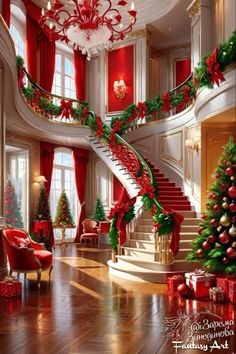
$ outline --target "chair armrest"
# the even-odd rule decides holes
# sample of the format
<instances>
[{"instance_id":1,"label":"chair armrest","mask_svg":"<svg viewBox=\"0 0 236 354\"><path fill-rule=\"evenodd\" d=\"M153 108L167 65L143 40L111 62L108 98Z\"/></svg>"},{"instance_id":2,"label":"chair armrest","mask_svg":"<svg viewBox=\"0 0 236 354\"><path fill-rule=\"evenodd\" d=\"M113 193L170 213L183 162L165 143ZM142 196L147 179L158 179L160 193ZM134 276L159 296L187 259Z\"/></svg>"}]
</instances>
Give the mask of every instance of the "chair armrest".
<instances>
[{"instance_id":1,"label":"chair armrest","mask_svg":"<svg viewBox=\"0 0 236 354\"><path fill-rule=\"evenodd\" d=\"M45 244L43 243L38 243L33 240L32 239L30 236L30 240L31 246L32 246L34 250L45 250Z\"/></svg>"}]
</instances>

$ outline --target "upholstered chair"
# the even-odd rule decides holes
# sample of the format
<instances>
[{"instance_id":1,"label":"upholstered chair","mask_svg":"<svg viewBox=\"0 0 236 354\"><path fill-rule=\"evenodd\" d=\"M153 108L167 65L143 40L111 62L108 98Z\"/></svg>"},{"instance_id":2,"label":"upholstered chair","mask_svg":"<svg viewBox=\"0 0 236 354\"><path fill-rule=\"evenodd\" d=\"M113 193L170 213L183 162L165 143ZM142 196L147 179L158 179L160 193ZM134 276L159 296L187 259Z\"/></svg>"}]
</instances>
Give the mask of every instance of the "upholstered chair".
<instances>
[{"instance_id":1,"label":"upholstered chair","mask_svg":"<svg viewBox=\"0 0 236 354\"><path fill-rule=\"evenodd\" d=\"M99 235L97 229L97 222L94 220L90 219L86 219L82 222L83 228L83 233L81 236L81 244L84 240L86 243L88 239L90 241L88 242L97 243L98 241L98 239Z\"/></svg>"},{"instance_id":2,"label":"upholstered chair","mask_svg":"<svg viewBox=\"0 0 236 354\"><path fill-rule=\"evenodd\" d=\"M2 231L4 245L8 259L10 268L10 276L13 272L18 273L24 273L26 278L27 273L36 272L38 285L40 285L41 276L41 272L49 270L49 280L50 282L51 272L53 267L52 262L53 260L52 253L44 249L44 245L33 241L30 237L25 231L13 228L9 228Z\"/></svg>"}]
</instances>

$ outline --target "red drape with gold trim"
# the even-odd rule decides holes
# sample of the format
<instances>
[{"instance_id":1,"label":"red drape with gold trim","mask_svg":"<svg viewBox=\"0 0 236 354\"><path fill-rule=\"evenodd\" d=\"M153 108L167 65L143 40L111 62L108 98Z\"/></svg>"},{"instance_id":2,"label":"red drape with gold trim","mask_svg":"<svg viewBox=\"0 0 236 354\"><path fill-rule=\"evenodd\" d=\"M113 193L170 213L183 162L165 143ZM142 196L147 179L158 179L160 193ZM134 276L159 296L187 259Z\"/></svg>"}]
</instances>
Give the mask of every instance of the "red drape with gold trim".
<instances>
[{"instance_id":1,"label":"red drape with gold trim","mask_svg":"<svg viewBox=\"0 0 236 354\"><path fill-rule=\"evenodd\" d=\"M81 101L85 101L85 93L86 85L85 87L86 79L86 57L78 50L74 50L74 61L75 77L76 95L77 99Z\"/></svg>"},{"instance_id":2,"label":"red drape with gold trim","mask_svg":"<svg viewBox=\"0 0 236 354\"><path fill-rule=\"evenodd\" d=\"M51 143L44 142L40 142L40 175L45 176L47 182L45 182L45 187L47 196L49 199L51 183L53 169L54 151L54 145Z\"/></svg>"},{"instance_id":3,"label":"red drape with gold trim","mask_svg":"<svg viewBox=\"0 0 236 354\"><path fill-rule=\"evenodd\" d=\"M3 0L2 3L2 16L8 27L10 27L10 0Z\"/></svg>"},{"instance_id":4,"label":"red drape with gold trim","mask_svg":"<svg viewBox=\"0 0 236 354\"><path fill-rule=\"evenodd\" d=\"M86 183L87 165L89 156L89 152L86 150L78 148L72 148L74 164L75 177L75 181L77 192L77 193L81 208L78 216L78 220L76 232L76 236L74 242L80 242L80 238L82 231L82 222L85 218L85 191Z\"/></svg>"},{"instance_id":5,"label":"red drape with gold trim","mask_svg":"<svg viewBox=\"0 0 236 354\"><path fill-rule=\"evenodd\" d=\"M55 68L55 60L56 48L55 43L54 41L50 41L48 37L42 32L40 38L40 86L42 87L46 90L50 92L51 92L52 88L54 72Z\"/></svg>"}]
</instances>

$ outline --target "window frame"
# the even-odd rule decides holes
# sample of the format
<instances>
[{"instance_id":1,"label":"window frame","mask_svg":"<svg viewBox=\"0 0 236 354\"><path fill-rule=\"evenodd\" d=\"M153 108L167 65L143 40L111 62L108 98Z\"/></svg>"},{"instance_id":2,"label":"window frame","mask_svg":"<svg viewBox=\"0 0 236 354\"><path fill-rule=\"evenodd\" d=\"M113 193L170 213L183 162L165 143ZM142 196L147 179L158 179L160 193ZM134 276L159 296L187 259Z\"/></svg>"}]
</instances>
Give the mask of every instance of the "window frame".
<instances>
[{"instance_id":1,"label":"window frame","mask_svg":"<svg viewBox=\"0 0 236 354\"><path fill-rule=\"evenodd\" d=\"M55 162L55 157L56 153L63 153L70 154L72 160L72 150L69 148L63 147L59 147L54 149L54 158L52 175L51 188L49 199L50 201L50 206L52 202L51 190L55 191L54 192L54 193L59 190L56 188L52 190L53 176L54 169L59 169L61 172L61 180L60 182L61 186L60 190L66 190L65 185L65 171L70 171L74 175L73 160L72 161L72 166L68 166L59 164ZM74 201L75 205L74 215L71 206L71 202L69 196L67 195L68 198L70 203L70 208L74 222L77 224L77 222L79 207L78 199L76 191L75 191L74 195L75 195ZM75 229L73 228L71 229L66 229L66 242L70 242L74 241L75 235ZM61 238L60 234L61 230L59 229L55 229L54 234L55 242L56 244L60 243ZM57 207L58 199L56 202L55 213L55 215L52 215L52 207L51 210L51 216L53 221L55 219ZM75 189L75 181L72 181L73 184ZM74 234L73 236L71 235Z\"/></svg>"}]
</instances>

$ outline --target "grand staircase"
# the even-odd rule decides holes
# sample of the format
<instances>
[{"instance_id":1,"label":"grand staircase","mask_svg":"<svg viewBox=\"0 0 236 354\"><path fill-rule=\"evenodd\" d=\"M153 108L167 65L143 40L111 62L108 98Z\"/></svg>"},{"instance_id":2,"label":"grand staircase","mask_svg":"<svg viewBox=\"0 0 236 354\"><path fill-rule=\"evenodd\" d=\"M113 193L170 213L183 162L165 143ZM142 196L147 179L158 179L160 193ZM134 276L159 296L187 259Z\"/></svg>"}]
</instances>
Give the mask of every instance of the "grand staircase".
<instances>
[{"instance_id":1,"label":"grand staircase","mask_svg":"<svg viewBox=\"0 0 236 354\"><path fill-rule=\"evenodd\" d=\"M172 272L182 272L194 269L197 265L187 262L185 259L191 248L190 242L199 234L197 232L200 219L196 218L196 213L192 208L188 199L183 193L180 187L176 186L174 182L169 181L169 179L151 163L148 162L155 176L159 191L158 200L163 207L169 207L173 209L184 216L184 220L181 226L180 239L180 249L172 264L162 264L156 261L155 243L153 229L153 221L151 216L147 211L143 211L137 219L134 228L130 233L126 245L121 248L122 254L116 256L118 262L109 261L110 273L121 278L136 281L163 283L166 281L166 274ZM89 136L88 141L93 149L119 179L132 197L138 194L139 190L139 186L129 173L111 153L107 147L94 136ZM140 209L141 203L139 199L135 206L136 210Z\"/></svg>"}]
</instances>

